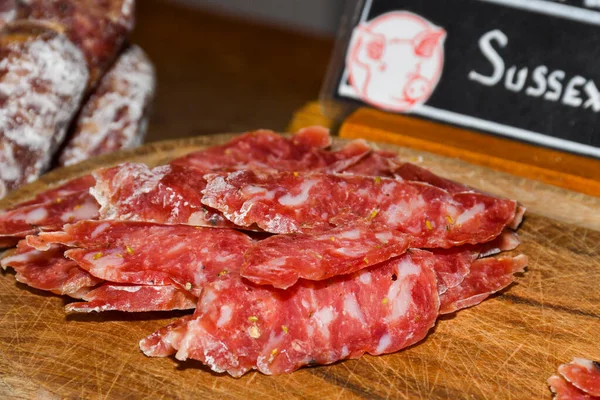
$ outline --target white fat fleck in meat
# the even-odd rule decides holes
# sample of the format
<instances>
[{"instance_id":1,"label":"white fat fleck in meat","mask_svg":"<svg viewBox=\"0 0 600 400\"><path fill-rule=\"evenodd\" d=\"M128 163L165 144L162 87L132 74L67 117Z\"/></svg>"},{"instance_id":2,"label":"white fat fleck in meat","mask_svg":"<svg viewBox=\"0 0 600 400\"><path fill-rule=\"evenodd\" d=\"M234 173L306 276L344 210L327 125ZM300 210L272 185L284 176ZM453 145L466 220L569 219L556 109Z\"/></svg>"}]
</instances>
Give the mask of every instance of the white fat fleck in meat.
<instances>
[{"instance_id":1,"label":"white fat fleck in meat","mask_svg":"<svg viewBox=\"0 0 600 400\"><path fill-rule=\"evenodd\" d=\"M421 268L419 265L412 262L408 258L407 260L406 258L401 261L397 267L398 275L399 278L403 278L412 275L417 275L421 273Z\"/></svg>"},{"instance_id":2,"label":"white fat fleck in meat","mask_svg":"<svg viewBox=\"0 0 600 400\"><path fill-rule=\"evenodd\" d=\"M485 210L485 208L484 204L480 203L479 203L475 205L475 206L464 212L456 218L455 222L457 225L461 225L467 222Z\"/></svg>"},{"instance_id":3,"label":"white fat fleck in meat","mask_svg":"<svg viewBox=\"0 0 600 400\"><path fill-rule=\"evenodd\" d=\"M341 350L340 357L342 359L347 358L350 354L350 352L347 346L348 345L344 345Z\"/></svg>"},{"instance_id":4,"label":"white fat fleck in meat","mask_svg":"<svg viewBox=\"0 0 600 400\"><path fill-rule=\"evenodd\" d=\"M382 212L383 217L387 224L391 226L398 226L414 217L419 211L421 209L427 206L426 202L420 194L419 196L408 201L399 201L396 203L389 206L386 210Z\"/></svg>"},{"instance_id":5,"label":"white fat fleck in meat","mask_svg":"<svg viewBox=\"0 0 600 400\"><path fill-rule=\"evenodd\" d=\"M361 324L365 324L364 316L354 293L347 293L344 298L344 313L349 316L353 318L358 320Z\"/></svg>"},{"instance_id":6,"label":"white fat fleck in meat","mask_svg":"<svg viewBox=\"0 0 600 400\"><path fill-rule=\"evenodd\" d=\"M375 234L375 236L380 242L385 243L389 242L393 237L392 233L390 232L379 232Z\"/></svg>"},{"instance_id":7,"label":"white fat fleck in meat","mask_svg":"<svg viewBox=\"0 0 600 400\"><path fill-rule=\"evenodd\" d=\"M262 187L254 185L247 185L242 189L242 193L245 195L249 196L254 195L261 193L265 193L266 189Z\"/></svg>"},{"instance_id":8,"label":"white fat fleck in meat","mask_svg":"<svg viewBox=\"0 0 600 400\"><path fill-rule=\"evenodd\" d=\"M186 248L187 244L185 241L181 241L170 248L166 249L165 248L166 252L165 254L169 255L177 253L180 250Z\"/></svg>"},{"instance_id":9,"label":"white fat fleck in meat","mask_svg":"<svg viewBox=\"0 0 600 400\"><path fill-rule=\"evenodd\" d=\"M376 349L376 354L381 354L385 352L389 347L392 343L390 335L386 333L381 336Z\"/></svg>"},{"instance_id":10,"label":"white fat fleck in meat","mask_svg":"<svg viewBox=\"0 0 600 400\"><path fill-rule=\"evenodd\" d=\"M361 270L359 274L359 279L361 282L362 283L366 285L371 284L372 280L371 273L365 270Z\"/></svg>"},{"instance_id":11,"label":"white fat fleck in meat","mask_svg":"<svg viewBox=\"0 0 600 400\"><path fill-rule=\"evenodd\" d=\"M97 205L92 202L86 202L80 206L76 206L73 210L65 212L61 217L61 221L66 222L73 221L77 221L91 218L96 215L98 209Z\"/></svg>"},{"instance_id":12,"label":"white fat fleck in meat","mask_svg":"<svg viewBox=\"0 0 600 400\"><path fill-rule=\"evenodd\" d=\"M199 211L192 213L188 219L187 224L194 226L204 226L207 224L205 216L206 213L203 211Z\"/></svg>"},{"instance_id":13,"label":"white fat fleck in meat","mask_svg":"<svg viewBox=\"0 0 600 400\"><path fill-rule=\"evenodd\" d=\"M207 289L201 298L200 305L200 309L204 312L205 312L209 309L208 308L216 298L217 297L214 291Z\"/></svg>"},{"instance_id":14,"label":"white fat fleck in meat","mask_svg":"<svg viewBox=\"0 0 600 400\"><path fill-rule=\"evenodd\" d=\"M341 233L337 235L338 238L343 239L358 239L360 236L360 230L358 229L351 229L353 230L346 231Z\"/></svg>"},{"instance_id":15,"label":"white fat fleck in meat","mask_svg":"<svg viewBox=\"0 0 600 400\"><path fill-rule=\"evenodd\" d=\"M217 321L217 327L220 328L225 325L231 320L232 314L232 309L231 307L227 305L223 305L220 309L220 315Z\"/></svg>"},{"instance_id":16,"label":"white fat fleck in meat","mask_svg":"<svg viewBox=\"0 0 600 400\"><path fill-rule=\"evenodd\" d=\"M308 200L309 196L309 190L319 181L315 180L307 180L300 185L300 194L296 195L287 194L279 198L279 203L285 206L298 206L304 203Z\"/></svg>"},{"instance_id":17,"label":"white fat fleck in meat","mask_svg":"<svg viewBox=\"0 0 600 400\"><path fill-rule=\"evenodd\" d=\"M323 336L327 339L330 337L329 324L333 321L336 316L332 307L324 307L314 313L313 317L317 322L319 329Z\"/></svg>"},{"instance_id":18,"label":"white fat fleck in meat","mask_svg":"<svg viewBox=\"0 0 600 400\"><path fill-rule=\"evenodd\" d=\"M123 291L127 292L132 293L138 292L142 287L143 286L114 286L109 289L116 291ZM159 289L155 288L153 289L157 290Z\"/></svg>"},{"instance_id":19,"label":"white fat fleck in meat","mask_svg":"<svg viewBox=\"0 0 600 400\"><path fill-rule=\"evenodd\" d=\"M390 287L387 294L387 297L391 305L391 312L388 318L392 321L402 317L407 313L412 303L412 295L411 291L412 287L411 281L405 278L421 273L421 268L415 264L404 258L397 267L397 279Z\"/></svg>"},{"instance_id":20,"label":"white fat fleck in meat","mask_svg":"<svg viewBox=\"0 0 600 400\"><path fill-rule=\"evenodd\" d=\"M280 257L278 258L272 259L268 261L263 265L265 268L272 269L277 269L282 266L286 264L287 257Z\"/></svg>"},{"instance_id":21,"label":"white fat fleck in meat","mask_svg":"<svg viewBox=\"0 0 600 400\"><path fill-rule=\"evenodd\" d=\"M113 254L89 253L85 255L84 259L92 265L90 271L100 271L105 272L106 268L118 267L124 263L124 259L114 254ZM99 254L102 256L97 258Z\"/></svg>"},{"instance_id":22,"label":"white fat fleck in meat","mask_svg":"<svg viewBox=\"0 0 600 400\"><path fill-rule=\"evenodd\" d=\"M195 286L200 286L206 282L206 275L203 269L202 263L199 263L198 267L194 269L194 282Z\"/></svg>"},{"instance_id":23,"label":"white fat fleck in meat","mask_svg":"<svg viewBox=\"0 0 600 400\"><path fill-rule=\"evenodd\" d=\"M41 222L48 216L48 213L46 209L42 207L38 207L40 208L36 208L28 213L25 217L25 222L29 224L35 225L40 223Z\"/></svg>"},{"instance_id":24,"label":"white fat fleck in meat","mask_svg":"<svg viewBox=\"0 0 600 400\"><path fill-rule=\"evenodd\" d=\"M95 238L102 233L111 226L111 224L107 222L105 222L100 224L92 231L91 236L91 238Z\"/></svg>"},{"instance_id":25,"label":"white fat fleck in meat","mask_svg":"<svg viewBox=\"0 0 600 400\"><path fill-rule=\"evenodd\" d=\"M230 260L237 256L235 255L237 254L229 253L220 253L215 257L215 261L218 262L225 262Z\"/></svg>"},{"instance_id":26,"label":"white fat fleck in meat","mask_svg":"<svg viewBox=\"0 0 600 400\"><path fill-rule=\"evenodd\" d=\"M357 247L359 248L340 247L342 248L335 249L335 252L350 257L356 257L364 255L365 251L364 247L358 246Z\"/></svg>"}]
</instances>

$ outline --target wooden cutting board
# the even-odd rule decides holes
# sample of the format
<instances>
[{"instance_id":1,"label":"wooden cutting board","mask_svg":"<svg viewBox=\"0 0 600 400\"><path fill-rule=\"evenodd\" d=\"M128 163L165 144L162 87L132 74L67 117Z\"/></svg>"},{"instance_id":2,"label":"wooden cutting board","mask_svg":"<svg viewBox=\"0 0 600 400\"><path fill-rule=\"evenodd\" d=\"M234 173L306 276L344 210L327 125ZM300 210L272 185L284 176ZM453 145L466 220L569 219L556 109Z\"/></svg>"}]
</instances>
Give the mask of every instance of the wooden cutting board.
<instances>
[{"instance_id":1,"label":"wooden cutting board","mask_svg":"<svg viewBox=\"0 0 600 400\"><path fill-rule=\"evenodd\" d=\"M339 362L334 365L303 369L290 375L271 377L252 372L239 379L212 373L196 361L178 362L174 358L154 359L145 357L138 349L139 340L179 316L183 312L128 314L112 312L100 314L65 316L62 309L68 299L46 294L15 282L13 274L9 270L0 276L0 398L226 398L249 399L311 398L488 399L551 399L545 382L559 364L577 357L600 359L600 233L588 227L569 225L530 212L520 230L522 244L518 250L530 256L529 268L510 288L475 307L441 318L424 341L396 354ZM102 157L65 169L55 171L0 202L0 209L28 197L61 180L86 173L97 167L113 165L126 160L156 165L193 150L228 140L232 135L214 136L150 144L135 150ZM497 194L514 195L528 185L521 179L474 166L426 153L383 145L438 171L442 168L446 176L483 188L494 187ZM534 190L527 193L539 204L560 208L567 204L577 204L577 197L570 192L555 192L544 202ZM587 213L587 208L572 208L572 214ZM576 215L583 222L596 216Z\"/></svg>"}]
</instances>

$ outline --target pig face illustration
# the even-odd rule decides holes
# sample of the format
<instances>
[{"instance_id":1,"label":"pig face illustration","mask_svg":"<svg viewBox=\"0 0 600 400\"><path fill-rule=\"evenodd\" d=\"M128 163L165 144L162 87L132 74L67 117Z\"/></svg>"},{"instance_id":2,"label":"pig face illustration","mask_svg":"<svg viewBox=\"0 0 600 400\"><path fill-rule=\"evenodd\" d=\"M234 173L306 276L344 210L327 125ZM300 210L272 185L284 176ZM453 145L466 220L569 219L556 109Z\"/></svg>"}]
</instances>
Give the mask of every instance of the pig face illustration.
<instances>
[{"instance_id":1,"label":"pig face illustration","mask_svg":"<svg viewBox=\"0 0 600 400\"><path fill-rule=\"evenodd\" d=\"M392 12L378 17L357 27L354 31L346 63L349 74L350 83L360 98L366 102L387 110L405 112L426 101L432 93L439 80L443 66L443 44L446 34L444 30L433 25L419 16L406 12Z\"/></svg>"}]
</instances>

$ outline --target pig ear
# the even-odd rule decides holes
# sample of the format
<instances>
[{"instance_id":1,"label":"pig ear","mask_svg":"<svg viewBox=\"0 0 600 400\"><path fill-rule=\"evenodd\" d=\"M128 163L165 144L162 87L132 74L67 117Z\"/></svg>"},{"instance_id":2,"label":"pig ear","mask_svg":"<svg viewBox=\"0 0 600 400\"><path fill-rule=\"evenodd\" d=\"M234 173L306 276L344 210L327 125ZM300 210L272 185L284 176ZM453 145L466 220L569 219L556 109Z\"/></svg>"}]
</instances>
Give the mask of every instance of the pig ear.
<instances>
[{"instance_id":1,"label":"pig ear","mask_svg":"<svg viewBox=\"0 0 600 400\"><path fill-rule=\"evenodd\" d=\"M381 34L372 32L366 24L361 24L355 28L361 37L362 37L367 40L376 40L384 42L386 37Z\"/></svg>"},{"instance_id":2,"label":"pig ear","mask_svg":"<svg viewBox=\"0 0 600 400\"><path fill-rule=\"evenodd\" d=\"M412 40L413 42L415 54L419 56L424 58L428 58L432 56L436 48L441 41L445 38L446 34L445 30L441 29L429 30L423 32L419 34Z\"/></svg>"}]
</instances>

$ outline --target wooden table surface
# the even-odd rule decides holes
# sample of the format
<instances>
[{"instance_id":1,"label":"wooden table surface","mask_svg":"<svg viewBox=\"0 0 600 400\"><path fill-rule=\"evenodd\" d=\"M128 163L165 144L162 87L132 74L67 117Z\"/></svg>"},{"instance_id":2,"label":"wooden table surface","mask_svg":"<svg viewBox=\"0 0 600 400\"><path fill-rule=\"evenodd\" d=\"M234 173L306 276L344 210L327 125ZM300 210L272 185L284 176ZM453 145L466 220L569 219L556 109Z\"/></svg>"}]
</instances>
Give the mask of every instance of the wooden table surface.
<instances>
[{"instance_id":1,"label":"wooden table surface","mask_svg":"<svg viewBox=\"0 0 600 400\"><path fill-rule=\"evenodd\" d=\"M144 49L156 65L158 80L158 90L146 142L222 132L236 132L259 128L284 130L293 112L307 102L317 97L326 71L334 40L319 38L213 14L164 1L152 0L138 0L137 5L137 25L132 41Z\"/></svg>"}]
</instances>

